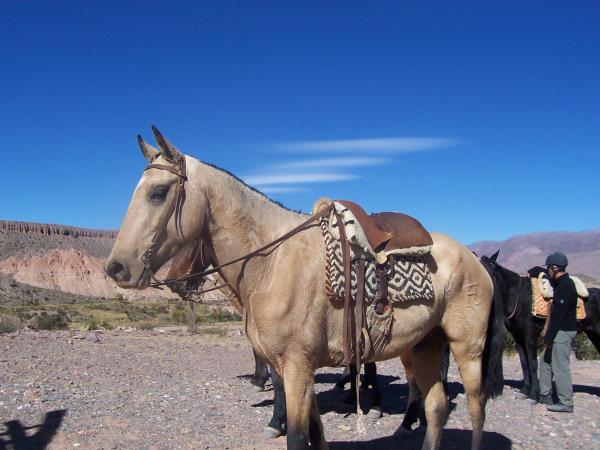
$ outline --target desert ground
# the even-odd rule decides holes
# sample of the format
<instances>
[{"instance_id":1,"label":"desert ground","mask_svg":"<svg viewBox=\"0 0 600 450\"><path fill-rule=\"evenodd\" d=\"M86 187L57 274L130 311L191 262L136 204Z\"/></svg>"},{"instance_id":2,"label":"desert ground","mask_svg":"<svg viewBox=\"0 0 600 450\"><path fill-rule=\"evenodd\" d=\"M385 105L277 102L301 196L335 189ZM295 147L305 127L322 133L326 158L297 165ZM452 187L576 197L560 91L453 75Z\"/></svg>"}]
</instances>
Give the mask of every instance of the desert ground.
<instances>
[{"instance_id":1,"label":"desert ground","mask_svg":"<svg viewBox=\"0 0 600 450\"><path fill-rule=\"evenodd\" d=\"M238 323L216 331L206 328L199 334L189 334L182 328L173 327L144 331L123 329L93 334L70 331L22 331L0 336L0 449L261 449L285 449L285 438L268 439L262 434L272 410L272 390L257 392L248 380L253 369L251 348ZM583 449L600 448L600 361L572 361L575 391L575 414L550 413L542 406L515 399L520 372L518 357L508 354L504 360L506 385L504 395L488 403L484 442L485 449ZM419 448L424 432L419 428L410 436L394 436L402 419L408 393L402 367L396 359L378 364L385 415L377 421L349 412L342 402L341 395L331 389L341 373L341 368L323 368L316 373L316 387L326 435L331 449L366 449ZM450 414L443 436L442 449L469 448L470 424L464 395L456 368L452 363L449 374ZM363 392L364 408L369 408L369 396Z\"/></svg>"}]
</instances>

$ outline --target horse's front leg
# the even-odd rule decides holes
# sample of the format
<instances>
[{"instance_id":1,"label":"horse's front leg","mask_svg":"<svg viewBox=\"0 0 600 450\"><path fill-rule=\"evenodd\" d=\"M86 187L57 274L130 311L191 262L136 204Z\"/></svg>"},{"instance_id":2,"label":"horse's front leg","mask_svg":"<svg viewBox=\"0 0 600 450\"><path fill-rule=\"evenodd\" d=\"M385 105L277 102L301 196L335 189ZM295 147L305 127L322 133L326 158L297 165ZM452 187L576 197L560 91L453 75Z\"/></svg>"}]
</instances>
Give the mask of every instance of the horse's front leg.
<instances>
[{"instance_id":1,"label":"horse's front leg","mask_svg":"<svg viewBox=\"0 0 600 450\"><path fill-rule=\"evenodd\" d=\"M524 399L528 397L530 388L530 384L531 377L528 358L526 348L521 338L515 338L515 344L519 357L523 376L522 385L516 398Z\"/></svg>"},{"instance_id":2,"label":"horse's front leg","mask_svg":"<svg viewBox=\"0 0 600 450\"><path fill-rule=\"evenodd\" d=\"M314 391L314 369L304 355L293 354L287 357L282 370L285 394L287 414L287 450L304 450L309 448L309 441L313 449L326 450L328 447L324 437L323 428Z\"/></svg>"},{"instance_id":3,"label":"horse's front leg","mask_svg":"<svg viewBox=\"0 0 600 450\"><path fill-rule=\"evenodd\" d=\"M530 330L530 335L526 339L525 352L526 350L527 363L529 374L529 391L527 392L528 398L528 402L533 403L537 403L540 396L540 391L539 380L537 370L538 370L537 355L537 334L532 330Z\"/></svg>"}]
</instances>

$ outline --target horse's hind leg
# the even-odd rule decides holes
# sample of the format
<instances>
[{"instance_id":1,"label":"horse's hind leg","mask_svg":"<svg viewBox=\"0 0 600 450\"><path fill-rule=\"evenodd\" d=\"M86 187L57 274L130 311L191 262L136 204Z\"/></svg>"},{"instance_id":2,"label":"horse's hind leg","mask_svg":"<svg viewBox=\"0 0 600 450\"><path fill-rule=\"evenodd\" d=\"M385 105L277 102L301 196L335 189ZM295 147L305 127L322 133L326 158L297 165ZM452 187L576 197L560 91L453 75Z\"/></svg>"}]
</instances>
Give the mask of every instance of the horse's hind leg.
<instances>
[{"instance_id":1,"label":"horse's hind leg","mask_svg":"<svg viewBox=\"0 0 600 450\"><path fill-rule=\"evenodd\" d=\"M483 427L485 420L485 409L486 399L483 391L482 366L481 353L474 350L473 346L469 347L466 342L452 342L451 347L455 360L459 369L464 388L467 398L469 412L472 424L472 450L480 449L483 435ZM483 351L483 344L480 349Z\"/></svg>"},{"instance_id":2,"label":"horse's hind leg","mask_svg":"<svg viewBox=\"0 0 600 450\"><path fill-rule=\"evenodd\" d=\"M255 386L257 390L262 391L267 380L269 376L269 372L267 364L263 361L261 357L253 350L255 361L255 372L253 377L250 383Z\"/></svg>"},{"instance_id":3,"label":"horse's hind leg","mask_svg":"<svg viewBox=\"0 0 600 450\"><path fill-rule=\"evenodd\" d=\"M447 400L441 377L440 371L442 355L447 343L440 333L434 333L427 336L424 342L418 345L420 350L411 352L411 357L414 369L416 382L423 396L424 400L425 413L427 420L427 430L422 449L435 449L439 447L441 436L441 432L447 418Z\"/></svg>"},{"instance_id":4,"label":"horse's hind leg","mask_svg":"<svg viewBox=\"0 0 600 450\"><path fill-rule=\"evenodd\" d=\"M286 403L283 382L275 370L271 370L271 375L273 384L274 398L273 416L265 431L266 436L270 438L275 438L285 434L286 418Z\"/></svg>"},{"instance_id":5,"label":"horse's hind leg","mask_svg":"<svg viewBox=\"0 0 600 450\"><path fill-rule=\"evenodd\" d=\"M347 365L344 369L343 373L341 377L336 383L333 390L337 390L342 391L345 389L345 385L352 380L352 376L350 372L350 365Z\"/></svg>"},{"instance_id":6,"label":"horse's hind leg","mask_svg":"<svg viewBox=\"0 0 600 450\"><path fill-rule=\"evenodd\" d=\"M412 431L413 424L417 422L419 416L419 412L421 400L421 394L418 388L415 378L413 364L409 352L400 356L401 361L405 371L405 374L409 390L407 405L402 423L399 431Z\"/></svg>"},{"instance_id":7,"label":"horse's hind leg","mask_svg":"<svg viewBox=\"0 0 600 450\"><path fill-rule=\"evenodd\" d=\"M599 353L600 353L600 330L596 331L590 327L590 329L585 329L584 331L587 336L594 346Z\"/></svg>"}]
</instances>

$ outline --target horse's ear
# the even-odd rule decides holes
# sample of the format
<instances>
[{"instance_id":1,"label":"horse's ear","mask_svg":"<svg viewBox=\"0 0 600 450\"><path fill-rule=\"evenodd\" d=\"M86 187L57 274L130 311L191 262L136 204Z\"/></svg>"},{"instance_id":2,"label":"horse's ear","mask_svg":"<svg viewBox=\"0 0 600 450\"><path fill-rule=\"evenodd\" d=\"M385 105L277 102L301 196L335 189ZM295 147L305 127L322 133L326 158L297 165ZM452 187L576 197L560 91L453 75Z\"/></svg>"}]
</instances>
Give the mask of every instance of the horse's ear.
<instances>
[{"instance_id":1,"label":"horse's ear","mask_svg":"<svg viewBox=\"0 0 600 450\"><path fill-rule=\"evenodd\" d=\"M498 251L496 252L489 258L490 260L491 261L495 263L496 261L497 263L497 258L499 254L500 250L496 250Z\"/></svg>"},{"instance_id":2,"label":"horse's ear","mask_svg":"<svg viewBox=\"0 0 600 450\"><path fill-rule=\"evenodd\" d=\"M144 141L140 134L137 137L139 145L143 155L147 159L149 163L152 163L160 154L159 150Z\"/></svg>"},{"instance_id":3,"label":"horse's ear","mask_svg":"<svg viewBox=\"0 0 600 450\"><path fill-rule=\"evenodd\" d=\"M172 163L178 162L182 157L181 153L177 149L177 148L166 139L155 126L152 126L152 130L155 136L158 146L160 150L160 154L167 160Z\"/></svg>"}]
</instances>

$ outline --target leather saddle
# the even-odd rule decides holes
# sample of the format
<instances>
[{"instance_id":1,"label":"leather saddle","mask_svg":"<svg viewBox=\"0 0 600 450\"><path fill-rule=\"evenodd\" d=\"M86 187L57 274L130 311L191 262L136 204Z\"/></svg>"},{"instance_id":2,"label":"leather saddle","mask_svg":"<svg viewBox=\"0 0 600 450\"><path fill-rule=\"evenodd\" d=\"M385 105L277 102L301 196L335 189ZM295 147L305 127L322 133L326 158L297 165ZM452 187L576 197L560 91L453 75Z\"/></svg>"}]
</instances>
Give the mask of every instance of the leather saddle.
<instances>
[{"instance_id":1,"label":"leather saddle","mask_svg":"<svg viewBox=\"0 0 600 450\"><path fill-rule=\"evenodd\" d=\"M386 254L408 253L412 250L423 247L430 247L433 243L432 237L419 221L408 215L402 213L392 212L384 212L368 215L361 206L353 202L345 200L336 201L349 209L359 222L372 248L375 253L383 252Z\"/></svg>"}]
</instances>

